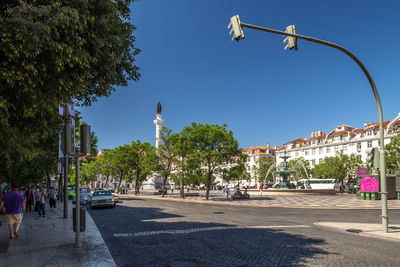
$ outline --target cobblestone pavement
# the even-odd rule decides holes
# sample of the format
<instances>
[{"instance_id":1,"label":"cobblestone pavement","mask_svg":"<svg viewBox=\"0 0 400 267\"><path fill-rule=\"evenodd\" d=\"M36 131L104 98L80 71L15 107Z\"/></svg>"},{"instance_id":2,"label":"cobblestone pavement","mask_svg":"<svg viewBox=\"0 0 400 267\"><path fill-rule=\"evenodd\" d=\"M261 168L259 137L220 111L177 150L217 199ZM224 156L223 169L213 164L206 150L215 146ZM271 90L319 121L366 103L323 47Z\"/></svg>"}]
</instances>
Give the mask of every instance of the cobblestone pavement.
<instances>
[{"instance_id":1,"label":"cobblestone pavement","mask_svg":"<svg viewBox=\"0 0 400 267\"><path fill-rule=\"evenodd\" d=\"M115 209L100 209L90 210L90 214L97 225L115 261L118 266L368 266L400 266L397 242L376 239L316 225L314 223L319 221L358 222L380 223L379 210L343 210L321 209L290 209L235 206L224 206L217 203L207 204L161 200L145 198L122 199ZM400 211L390 211L391 220L400 222Z\"/></svg>"},{"instance_id":2,"label":"cobblestone pavement","mask_svg":"<svg viewBox=\"0 0 400 267\"><path fill-rule=\"evenodd\" d=\"M251 193L251 198L244 200L236 199L234 200L225 198L222 192L211 192L209 202L222 202L236 205L249 206L276 207L307 208L322 208L345 209L353 209L357 208L362 209L381 209L381 201L377 200L361 200L358 195L350 194L320 195L288 193L282 194L272 193L265 191L261 197L258 193ZM206 201L204 191L200 191L200 196L193 196L187 197L183 200L180 198L179 193L169 194L164 197L167 199L185 201L201 202ZM388 209L400 209L400 200L394 199L396 200L388 200ZM139 196L140 197L160 199L162 197L151 192L147 192ZM130 195L126 195L126 197L138 197L131 194ZM124 198L125 194L121 197Z\"/></svg>"}]
</instances>

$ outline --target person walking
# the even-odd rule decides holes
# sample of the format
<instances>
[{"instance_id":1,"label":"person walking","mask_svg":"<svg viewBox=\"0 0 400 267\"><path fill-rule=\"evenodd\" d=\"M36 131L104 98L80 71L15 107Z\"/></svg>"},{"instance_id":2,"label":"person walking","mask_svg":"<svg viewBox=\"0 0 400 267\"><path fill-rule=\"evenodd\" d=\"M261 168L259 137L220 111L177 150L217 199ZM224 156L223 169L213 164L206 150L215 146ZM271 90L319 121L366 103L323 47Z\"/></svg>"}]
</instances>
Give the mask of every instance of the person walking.
<instances>
[{"instance_id":1,"label":"person walking","mask_svg":"<svg viewBox=\"0 0 400 267\"><path fill-rule=\"evenodd\" d=\"M259 188L260 192L260 196L262 196L263 188L263 184L260 184Z\"/></svg>"},{"instance_id":2,"label":"person walking","mask_svg":"<svg viewBox=\"0 0 400 267\"><path fill-rule=\"evenodd\" d=\"M175 188L175 184L174 183L171 187L171 193L172 195Z\"/></svg>"},{"instance_id":3,"label":"person walking","mask_svg":"<svg viewBox=\"0 0 400 267\"><path fill-rule=\"evenodd\" d=\"M55 189L53 188L55 187L51 187L49 193L49 202L50 208L54 211L56 210L56 206L57 194Z\"/></svg>"},{"instance_id":4,"label":"person walking","mask_svg":"<svg viewBox=\"0 0 400 267\"><path fill-rule=\"evenodd\" d=\"M42 185L39 190L36 194L36 201L38 204L38 213L39 217L41 216L45 217L45 198L47 195Z\"/></svg>"},{"instance_id":5,"label":"person walking","mask_svg":"<svg viewBox=\"0 0 400 267\"><path fill-rule=\"evenodd\" d=\"M32 212L33 202L34 204L34 198L32 190L29 186L25 193L26 207L26 211Z\"/></svg>"},{"instance_id":6,"label":"person walking","mask_svg":"<svg viewBox=\"0 0 400 267\"><path fill-rule=\"evenodd\" d=\"M228 199L230 195L230 188L227 186L225 190L225 195L226 199Z\"/></svg>"},{"instance_id":7,"label":"person walking","mask_svg":"<svg viewBox=\"0 0 400 267\"><path fill-rule=\"evenodd\" d=\"M19 238L19 234L18 232L19 228L22 218L21 213L25 213L25 203L23 195L18 192L17 188L14 184L11 191L7 193L3 196L2 201L0 205L1 210L5 205L5 219L8 225L9 230L10 234L10 239L14 239L14 235Z\"/></svg>"}]
</instances>

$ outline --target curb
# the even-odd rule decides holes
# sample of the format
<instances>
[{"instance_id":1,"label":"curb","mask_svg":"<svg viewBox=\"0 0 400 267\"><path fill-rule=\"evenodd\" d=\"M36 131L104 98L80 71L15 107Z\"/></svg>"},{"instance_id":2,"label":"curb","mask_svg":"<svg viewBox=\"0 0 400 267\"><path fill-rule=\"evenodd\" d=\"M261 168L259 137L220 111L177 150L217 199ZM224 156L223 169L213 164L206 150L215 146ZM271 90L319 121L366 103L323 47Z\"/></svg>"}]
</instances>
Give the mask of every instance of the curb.
<instances>
[{"instance_id":1,"label":"curb","mask_svg":"<svg viewBox=\"0 0 400 267\"><path fill-rule=\"evenodd\" d=\"M352 207L330 206L291 206L280 204L260 204L237 202L232 201L228 201L198 200L193 200L185 198L186 199L176 198L170 198L168 197L164 198L148 195L127 195L123 197L120 196L119 199L123 200L124 199L146 198L149 199L162 200L180 202L195 203L199 204L218 205L245 207L271 208L275 208L298 209L318 209L341 210L352 210L356 209L363 210L381 210L381 207ZM393 208L389 208L389 210L400 210L400 207L395 207Z\"/></svg>"}]
</instances>

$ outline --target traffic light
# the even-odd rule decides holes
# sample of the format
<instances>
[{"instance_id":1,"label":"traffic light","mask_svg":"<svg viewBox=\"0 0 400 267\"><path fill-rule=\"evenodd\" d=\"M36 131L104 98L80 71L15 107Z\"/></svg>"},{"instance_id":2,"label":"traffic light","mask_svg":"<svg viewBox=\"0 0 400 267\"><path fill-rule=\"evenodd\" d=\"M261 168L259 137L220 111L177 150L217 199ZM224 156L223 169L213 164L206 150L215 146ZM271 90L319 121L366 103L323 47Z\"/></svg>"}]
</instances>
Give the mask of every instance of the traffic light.
<instances>
[{"instance_id":1,"label":"traffic light","mask_svg":"<svg viewBox=\"0 0 400 267\"><path fill-rule=\"evenodd\" d=\"M80 152L84 154L87 154L91 152L90 133L90 126L86 124L80 126Z\"/></svg>"},{"instance_id":2,"label":"traffic light","mask_svg":"<svg viewBox=\"0 0 400 267\"><path fill-rule=\"evenodd\" d=\"M229 34L231 34L233 33L232 41L234 40L239 41L240 39L244 39L245 36L244 35L243 29L241 25L239 15L236 15L230 18L230 22L228 26L228 30L231 26L232 28L232 29Z\"/></svg>"},{"instance_id":3,"label":"traffic light","mask_svg":"<svg viewBox=\"0 0 400 267\"><path fill-rule=\"evenodd\" d=\"M62 146L61 144L62 151L65 157L69 155L70 154L74 153L74 130L71 125L67 123L68 124L64 125L64 129L62 133Z\"/></svg>"},{"instance_id":4,"label":"traffic light","mask_svg":"<svg viewBox=\"0 0 400 267\"><path fill-rule=\"evenodd\" d=\"M378 148L371 148L366 150L367 156L366 160L367 164L368 167L377 168L379 168L380 164L380 153Z\"/></svg>"},{"instance_id":5,"label":"traffic light","mask_svg":"<svg viewBox=\"0 0 400 267\"><path fill-rule=\"evenodd\" d=\"M285 50L289 48L291 50L293 49L298 50L297 45L297 39L296 37L286 36L286 37L283 42L287 42L287 44L284 49ZM287 25L285 32L293 34L296 34L295 25L289 25L288 27Z\"/></svg>"}]
</instances>

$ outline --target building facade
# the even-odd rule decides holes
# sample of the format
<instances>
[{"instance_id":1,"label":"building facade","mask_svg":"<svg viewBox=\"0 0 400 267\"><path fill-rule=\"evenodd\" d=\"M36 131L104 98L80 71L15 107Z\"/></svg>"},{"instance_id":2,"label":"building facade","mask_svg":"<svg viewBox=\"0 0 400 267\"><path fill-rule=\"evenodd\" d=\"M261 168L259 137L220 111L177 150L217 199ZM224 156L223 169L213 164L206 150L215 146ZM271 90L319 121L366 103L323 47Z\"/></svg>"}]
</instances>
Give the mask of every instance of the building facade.
<instances>
[{"instance_id":1,"label":"building facade","mask_svg":"<svg viewBox=\"0 0 400 267\"><path fill-rule=\"evenodd\" d=\"M258 146L246 148L242 150L248 157L247 160L246 169L247 167L247 172L250 174L251 178L250 182L248 184L249 186L253 186L257 184L258 182L256 176L255 178L254 168L255 168L257 164L257 160L262 157L271 157L275 158L276 154L278 150L277 146L272 147L268 144L265 146ZM247 182L244 183L247 184Z\"/></svg>"},{"instance_id":2,"label":"building facade","mask_svg":"<svg viewBox=\"0 0 400 267\"><path fill-rule=\"evenodd\" d=\"M362 161L366 162L367 155L366 150L375 147L379 147L379 123L364 123L364 128L355 128L349 125L343 124L338 126L328 133L323 133L322 131L312 132L309 138L299 138L283 144L276 156L276 160L278 167L282 160L280 157L283 151L287 151L288 156L290 156L290 160L302 158L310 163L310 167L312 168L316 165L323 162L326 157L334 157L336 153L341 151L345 154L350 155L352 154L359 155ZM393 140L400 132L400 114L395 118L384 122L384 143L387 144Z\"/></svg>"}]
</instances>

